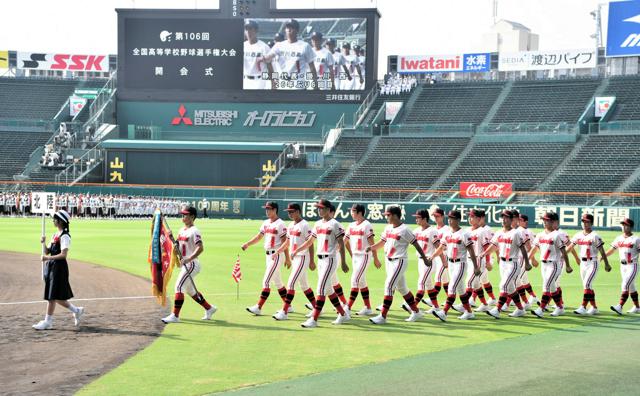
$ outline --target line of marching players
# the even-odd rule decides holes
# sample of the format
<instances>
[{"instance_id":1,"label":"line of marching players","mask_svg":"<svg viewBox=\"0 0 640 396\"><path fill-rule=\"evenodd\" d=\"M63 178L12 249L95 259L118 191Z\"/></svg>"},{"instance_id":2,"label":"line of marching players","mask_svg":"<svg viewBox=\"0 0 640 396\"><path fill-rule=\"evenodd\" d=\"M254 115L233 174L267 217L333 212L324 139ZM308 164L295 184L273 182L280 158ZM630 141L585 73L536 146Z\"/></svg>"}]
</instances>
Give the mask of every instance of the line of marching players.
<instances>
[{"instance_id":1,"label":"line of marching players","mask_svg":"<svg viewBox=\"0 0 640 396\"><path fill-rule=\"evenodd\" d=\"M461 312L457 319L468 320L483 312L497 319L513 304L515 308L508 316L520 317L530 313L542 319L549 310L552 317L565 314L561 279L563 272L573 272L569 257L570 253L579 267L584 290L582 304L573 312L578 315L598 315L594 285L602 261L606 272L612 270L607 257L619 250L622 281L620 303L609 307L619 315L623 315L623 306L630 296L633 303L629 313L640 313L635 279L637 274L640 239L633 234L634 220L624 219L621 223L622 232L606 251L602 240L593 229L593 215L585 214L582 218L583 229L571 238L559 226L559 216L552 211L543 215L544 230L535 236L528 226L528 217L515 210L501 211L502 227L494 233L485 222L485 211L473 208L468 214L468 228L461 224L462 214L455 209L446 213L438 207L430 213L426 210L419 210L413 215L417 227L413 230L403 222L401 209L393 205L384 212L388 224L377 242L371 223L366 220L364 205L354 204L351 209L352 221L345 230L335 218L335 207L329 200L321 199L316 206L320 219L312 226L302 216L301 205L292 202L285 208L291 221L288 227L280 217L277 202L267 202L264 207L267 218L255 236L241 246L242 250L263 241L266 265L261 290L256 304L245 309L253 315L260 315L274 285L282 301L282 308L272 316L277 320L287 320L297 289L306 297L307 319L301 327L316 328L327 298L337 312L337 318L331 323L338 325L350 321L352 314L367 317L372 324L385 324L396 290L403 298L402 307L410 315L405 321L413 323L429 313L445 322L451 310ZM386 275L382 304L372 309L366 274L371 262L378 270L384 264ZM417 257L418 282L415 294L410 291L405 276L408 267L410 245L415 250ZM345 273L349 272L346 252L352 257L350 292L347 298L338 277L338 267ZM537 296L529 282L528 271L539 266L542 277L542 294ZM500 272L500 285L496 295L487 273L495 268ZM317 288L313 291L308 279L308 271L318 270ZM286 284L281 277L281 266L291 269ZM354 306L360 294L365 307L355 312ZM203 300L207 319L211 317L204 297L198 296ZM429 306L428 311L421 310L420 303ZM179 320L173 315L167 323Z\"/></svg>"}]
</instances>

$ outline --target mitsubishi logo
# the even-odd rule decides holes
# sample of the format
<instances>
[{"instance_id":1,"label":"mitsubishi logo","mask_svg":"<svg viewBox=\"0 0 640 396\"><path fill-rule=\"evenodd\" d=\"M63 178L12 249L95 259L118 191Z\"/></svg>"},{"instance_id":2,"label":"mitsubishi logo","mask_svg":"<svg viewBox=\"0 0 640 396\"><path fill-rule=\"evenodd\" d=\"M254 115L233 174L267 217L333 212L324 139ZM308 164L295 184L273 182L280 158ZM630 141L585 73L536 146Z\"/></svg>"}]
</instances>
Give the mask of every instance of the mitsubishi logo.
<instances>
[{"instance_id":1,"label":"mitsubishi logo","mask_svg":"<svg viewBox=\"0 0 640 396\"><path fill-rule=\"evenodd\" d=\"M178 125L182 122L186 125L193 125L191 118L185 116L186 112L186 110L185 106L181 104L178 110L179 116L180 117L174 117L171 123L173 125Z\"/></svg>"}]
</instances>

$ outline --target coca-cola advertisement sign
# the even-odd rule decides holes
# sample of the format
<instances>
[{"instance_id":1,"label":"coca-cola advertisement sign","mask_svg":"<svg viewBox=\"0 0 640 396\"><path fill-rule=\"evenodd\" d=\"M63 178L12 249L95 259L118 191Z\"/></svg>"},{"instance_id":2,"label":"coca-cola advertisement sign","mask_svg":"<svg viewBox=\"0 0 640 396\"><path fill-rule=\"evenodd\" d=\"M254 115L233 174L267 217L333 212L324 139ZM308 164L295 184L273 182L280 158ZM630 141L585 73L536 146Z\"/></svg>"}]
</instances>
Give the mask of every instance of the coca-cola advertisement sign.
<instances>
[{"instance_id":1,"label":"coca-cola advertisement sign","mask_svg":"<svg viewBox=\"0 0 640 396\"><path fill-rule=\"evenodd\" d=\"M481 182L460 182L460 196L463 198L488 199L496 199L506 197L512 194L512 183L503 183Z\"/></svg>"}]
</instances>

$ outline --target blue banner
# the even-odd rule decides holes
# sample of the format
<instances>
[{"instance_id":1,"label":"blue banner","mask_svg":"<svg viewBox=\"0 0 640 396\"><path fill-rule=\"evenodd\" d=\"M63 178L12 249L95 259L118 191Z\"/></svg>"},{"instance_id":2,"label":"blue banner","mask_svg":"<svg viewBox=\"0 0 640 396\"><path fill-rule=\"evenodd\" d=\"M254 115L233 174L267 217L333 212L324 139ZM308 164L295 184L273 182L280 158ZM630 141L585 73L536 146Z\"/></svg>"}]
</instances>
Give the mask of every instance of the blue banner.
<instances>
[{"instance_id":1,"label":"blue banner","mask_svg":"<svg viewBox=\"0 0 640 396\"><path fill-rule=\"evenodd\" d=\"M634 0L632 1L621 1L609 3L608 27L607 34L606 55L607 57L640 55L640 0Z\"/></svg>"}]
</instances>

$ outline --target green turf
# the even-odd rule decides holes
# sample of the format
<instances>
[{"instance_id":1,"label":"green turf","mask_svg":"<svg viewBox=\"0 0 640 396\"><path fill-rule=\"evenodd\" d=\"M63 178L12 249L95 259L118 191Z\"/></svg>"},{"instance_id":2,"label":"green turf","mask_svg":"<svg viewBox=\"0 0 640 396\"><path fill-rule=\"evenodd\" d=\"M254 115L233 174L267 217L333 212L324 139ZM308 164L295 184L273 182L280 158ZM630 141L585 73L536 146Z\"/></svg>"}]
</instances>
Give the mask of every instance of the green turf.
<instances>
[{"instance_id":1,"label":"green turf","mask_svg":"<svg viewBox=\"0 0 640 396\"><path fill-rule=\"evenodd\" d=\"M243 308L256 302L264 269L264 255L258 245L241 255L243 276L240 299L236 301L236 285L229 276L240 245L258 230L259 221L205 220L197 223L203 235L205 250L201 259L203 271L195 280L207 299L220 308L212 322L201 322L202 309L191 301L186 301L182 316L183 323L167 326L161 337L146 349L82 390L80 394L114 394L151 393L188 395L214 392L290 379L311 374L410 357L436 353L515 338L527 339L529 335L571 330L579 334L586 319L570 316L541 320L531 317L496 321L488 316L462 323L453 317L444 325L432 317L416 323L404 323L405 313L397 309L397 302L386 326L376 328L364 319L357 318L338 328L331 325L333 313L321 318L320 328L309 330L300 328L299 324L304 320L303 296L300 292L293 303L299 313L291 314L289 322L276 322L268 316L252 317ZM148 278L147 254L150 225L148 221L78 221L73 222L71 232L73 239L71 257L123 270ZM34 219L13 219L1 218L0 226L1 249L39 253L39 222ZM611 257L614 270L610 273L600 272L596 284L597 298L604 314L599 318L587 318L592 323L631 323L632 318L615 318L607 310L608 305L617 301L620 279L615 255ZM572 307L581 301L581 283L577 269L572 275L563 274L566 305ZM384 272L371 267L367 274L375 305L381 301ZM281 303L277 295L271 297L263 311L269 314L281 308ZM409 285L414 290L417 277L416 262L412 255L408 278ZM530 275L534 288L539 291L540 277L539 270L534 269ZM611 241L616 233L602 232L605 241ZM348 275L341 274L342 285L348 290ZM493 271L490 275L497 290L498 272ZM177 219L169 222L176 231L180 224ZM318 275L312 273L309 278L314 286ZM283 278L288 277L288 270L283 270ZM416 367L416 375L423 373Z\"/></svg>"}]
</instances>

